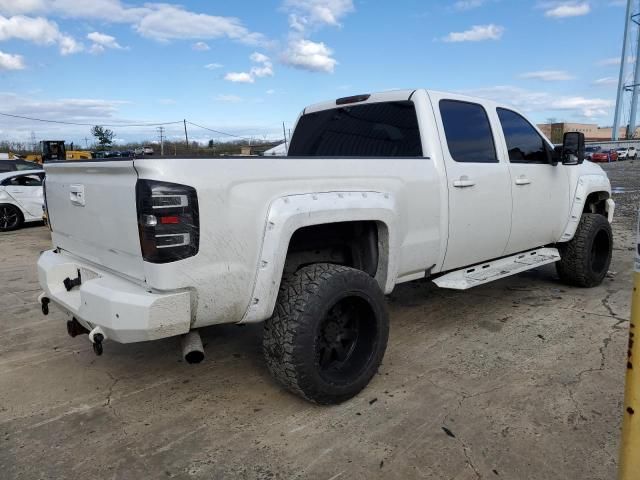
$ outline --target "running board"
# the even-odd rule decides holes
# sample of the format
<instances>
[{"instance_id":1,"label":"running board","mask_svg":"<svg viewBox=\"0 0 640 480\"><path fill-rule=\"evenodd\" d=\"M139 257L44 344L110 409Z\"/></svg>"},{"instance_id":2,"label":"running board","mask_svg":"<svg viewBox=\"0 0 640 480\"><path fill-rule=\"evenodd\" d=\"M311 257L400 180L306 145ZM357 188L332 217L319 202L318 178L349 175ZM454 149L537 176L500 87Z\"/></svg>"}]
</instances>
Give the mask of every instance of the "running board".
<instances>
[{"instance_id":1,"label":"running board","mask_svg":"<svg viewBox=\"0 0 640 480\"><path fill-rule=\"evenodd\" d=\"M560 254L556 248L540 248L508 257L491 261L451 272L435 279L434 283L441 288L445 288L463 290L513 275L544 265L556 262L560 260Z\"/></svg>"}]
</instances>

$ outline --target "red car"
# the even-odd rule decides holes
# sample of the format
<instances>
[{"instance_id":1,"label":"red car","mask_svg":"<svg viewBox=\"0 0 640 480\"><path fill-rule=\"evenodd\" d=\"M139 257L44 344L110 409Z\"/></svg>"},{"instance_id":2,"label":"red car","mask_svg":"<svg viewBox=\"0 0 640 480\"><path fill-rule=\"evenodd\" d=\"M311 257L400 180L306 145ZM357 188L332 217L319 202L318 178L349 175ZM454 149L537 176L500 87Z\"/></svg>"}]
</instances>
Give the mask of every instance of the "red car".
<instances>
[{"instance_id":1,"label":"red car","mask_svg":"<svg viewBox=\"0 0 640 480\"><path fill-rule=\"evenodd\" d=\"M596 162L613 162L618 160L618 153L614 150L603 150L598 152L593 153L591 157L591 161Z\"/></svg>"}]
</instances>

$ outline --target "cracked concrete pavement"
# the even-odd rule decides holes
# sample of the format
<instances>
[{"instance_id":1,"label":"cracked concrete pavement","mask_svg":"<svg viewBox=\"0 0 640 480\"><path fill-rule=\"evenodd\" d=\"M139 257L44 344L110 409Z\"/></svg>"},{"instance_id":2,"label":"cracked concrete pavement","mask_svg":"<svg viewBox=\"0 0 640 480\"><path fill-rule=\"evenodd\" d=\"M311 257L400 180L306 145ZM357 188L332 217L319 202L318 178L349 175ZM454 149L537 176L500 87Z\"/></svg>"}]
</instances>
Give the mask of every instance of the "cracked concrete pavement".
<instances>
[{"instance_id":1,"label":"cracked concrete pavement","mask_svg":"<svg viewBox=\"0 0 640 480\"><path fill-rule=\"evenodd\" d=\"M68 338L63 317L54 307L50 316L43 318L35 301L39 292L35 268L38 252L49 247L48 229L38 226L0 236L0 474L7 479L64 478L100 479L179 478L221 479L225 478L402 479L412 478L489 479L610 479L615 477L622 404L636 210L640 196L640 161L605 165L611 176L618 208L614 223L616 243L611 273L602 286L587 291L560 285L552 265L465 292L441 290L424 281L399 286L388 299L391 316L390 342L381 370L361 396L335 408L313 406L285 392L272 381L262 360L260 349L261 326L219 326L204 330L207 358L202 365L190 366L181 361L178 340L129 345L105 344L105 355L96 358L86 337Z\"/></svg>"}]
</instances>

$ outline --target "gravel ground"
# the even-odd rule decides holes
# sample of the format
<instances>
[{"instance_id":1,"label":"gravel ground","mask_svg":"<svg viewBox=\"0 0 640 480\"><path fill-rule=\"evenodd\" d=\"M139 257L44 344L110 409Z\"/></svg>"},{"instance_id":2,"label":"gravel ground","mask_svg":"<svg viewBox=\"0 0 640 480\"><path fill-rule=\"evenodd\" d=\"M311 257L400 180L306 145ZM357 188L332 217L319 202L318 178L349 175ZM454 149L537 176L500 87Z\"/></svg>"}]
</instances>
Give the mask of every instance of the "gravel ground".
<instances>
[{"instance_id":1,"label":"gravel ground","mask_svg":"<svg viewBox=\"0 0 640 480\"><path fill-rule=\"evenodd\" d=\"M601 287L589 290L569 288L559 283L552 265L465 292L439 290L427 282L400 285L388 299L392 322L388 352L378 375L360 396L337 407L317 407L284 392L271 379L260 356L260 326L219 326L203 331L208 357L202 365L192 366L182 363L176 340L128 345L106 344L103 357L95 357L86 337L68 338L63 317L55 308L47 318L40 315L35 262L40 251L49 247L48 229L38 226L0 236L0 477L8 479L63 478L99 479L182 478L219 479L225 478L400 479L414 478L487 479L610 479L615 477L620 425L633 256L635 219L640 193L640 161L604 165L612 180L618 210L613 224L616 241L611 273Z\"/></svg>"}]
</instances>

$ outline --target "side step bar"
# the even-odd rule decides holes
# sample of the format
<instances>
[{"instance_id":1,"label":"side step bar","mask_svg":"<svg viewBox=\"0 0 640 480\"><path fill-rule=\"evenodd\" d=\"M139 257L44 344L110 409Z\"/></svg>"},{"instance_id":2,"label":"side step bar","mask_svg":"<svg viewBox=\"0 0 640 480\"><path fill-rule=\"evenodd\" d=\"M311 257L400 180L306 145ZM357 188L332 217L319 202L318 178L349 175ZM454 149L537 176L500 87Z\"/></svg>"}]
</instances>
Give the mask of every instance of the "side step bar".
<instances>
[{"instance_id":1,"label":"side step bar","mask_svg":"<svg viewBox=\"0 0 640 480\"><path fill-rule=\"evenodd\" d=\"M435 279L434 283L441 288L445 288L463 290L513 275L544 265L555 262L560 260L560 254L556 248L541 248L468 267L448 273Z\"/></svg>"}]
</instances>

